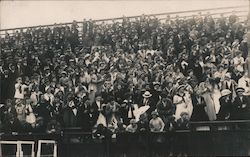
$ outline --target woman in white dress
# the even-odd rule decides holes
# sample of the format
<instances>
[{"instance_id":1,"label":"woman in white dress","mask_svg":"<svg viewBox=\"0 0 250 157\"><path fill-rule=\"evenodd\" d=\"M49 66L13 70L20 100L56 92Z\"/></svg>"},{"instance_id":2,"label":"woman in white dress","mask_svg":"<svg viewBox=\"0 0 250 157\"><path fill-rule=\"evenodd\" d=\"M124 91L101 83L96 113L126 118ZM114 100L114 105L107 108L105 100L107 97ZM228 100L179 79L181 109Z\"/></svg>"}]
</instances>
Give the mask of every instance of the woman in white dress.
<instances>
[{"instance_id":1,"label":"woman in white dress","mask_svg":"<svg viewBox=\"0 0 250 157\"><path fill-rule=\"evenodd\" d=\"M179 86L177 90L177 94L173 96L173 102L176 106L175 116L175 120L177 120L182 116L180 116L182 112L187 112L188 114L189 112L189 116L192 116L190 115L191 113L192 114L191 110L191 106L189 105L191 105L188 96L189 98L189 94L185 94L185 88L184 90L185 86L184 85L180 85L182 86Z\"/></svg>"},{"instance_id":2,"label":"woman in white dress","mask_svg":"<svg viewBox=\"0 0 250 157\"><path fill-rule=\"evenodd\" d=\"M208 79L204 82L200 83L199 88L202 92L203 93L202 95L206 104L205 110L207 113L210 121L216 120L217 116L216 118L216 112L215 105L213 97L212 88L212 86L209 81L209 78L206 78Z\"/></svg>"},{"instance_id":3,"label":"woman in white dress","mask_svg":"<svg viewBox=\"0 0 250 157\"><path fill-rule=\"evenodd\" d=\"M17 83L15 85L15 93L14 98L17 99L24 99L24 95L25 93L24 91L27 87L28 89L28 86L24 84L22 84L22 78L20 77L17 78Z\"/></svg>"},{"instance_id":4,"label":"woman in white dress","mask_svg":"<svg viewBox=\"0 0 250 157\"><path fill-rule=\"evenodd\" d=\"M213 102L214 100L215 110L215 111L217 115L220 109L220 104L219 100L221 96L221 92L220 92L218 84L215 84L212 89L212 93L211 91Z\"/></svg>"}]
</instances>

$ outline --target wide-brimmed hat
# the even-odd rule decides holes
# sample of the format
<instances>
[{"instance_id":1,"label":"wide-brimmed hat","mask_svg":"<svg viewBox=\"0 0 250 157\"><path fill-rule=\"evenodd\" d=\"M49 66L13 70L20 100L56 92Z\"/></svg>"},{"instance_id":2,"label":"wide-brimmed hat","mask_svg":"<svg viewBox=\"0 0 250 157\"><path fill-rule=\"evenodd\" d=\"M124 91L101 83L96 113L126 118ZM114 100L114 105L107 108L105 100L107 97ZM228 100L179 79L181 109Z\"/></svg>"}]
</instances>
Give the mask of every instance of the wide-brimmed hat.
<instances>
[{"instance_id":1,"label":"wide-brimmed hat","mask_svg":"<svg viewBox=\"0 0 250 157\"><path fill-rule=\"evenodd\" d=\"M152 95L149 91L145 91L145 93L143 95L144 98L148 98L152 96Z\"/></svg>"},{"instance_id":2,"label":"wide-brimmed hat","mask_svg":"<svg viewBox=\"0 0 250 157\"><path fill-rule=\"evenodd\" d=\"M185 88L185 85L181 85L177 87L176 91L179 92L180 89Z\"/></svg>"},{"instance_id":3,"label":"wide-brimmed hat","mask_svg":"<svg viewBox=\"0 0 250 157\"><path fill-rule=\"evenodd\" d=\"M245 89L241 87L237 87L236 90L236 92L245 92Z\"/></svg>"},{"instance_id":4,"label":"wide-brimmed hat","mask_svg":"<svg viewBox=\"0 0 250 157\"><path fill-rule=\"evenodd\" d=\"M229 89L225 89L221 91L221 96L225 96L231 94L232 93Z\"/></svg>"},{"instance_id":5,"label":"wide-brimmed hat","mask_svg":"<svg viewBox=\"0 0 250 157\"><path fill-rule=\"evenodd\" d=\"M157 111L153 111L152 110L151 115L154 115L158 116L159 115Z\"/></svg>"},{"instance_id":6,"label":"wide-brimmed hat","mask_svg":"<svg viewBox=\"0 0 250 157\"><path fill-rule=\"evenodd\" d=\"M147 66L148 67L149 66L148 63L143 63L142 66Z\"/></svg>"},{"instance_id":7,"label":"wide-brimmed hat","mask_svg":"<svg viewBox=\"0 0 250 157\"><path fill-rule=\"evenodd\" d=\"M63 74L67 75L67 72L66 71L62 71L61 74Z\"/></svg>"},{"instance_id":8,"label":"wide-brimmed hat","mask_svg":"<svg viewBox=\"0 0 250 157\"><path fill-rule=\"evenodd\" d=\"M154 87L156 85L161 85L160 82L153 82Z\"/></svg>"},{"instance_id":9,"label":"wide-brimmed hat","mask_svg":"<svg viewBox=\"0 0 250 157\"><path fill-rule=\"evenodd\" d=\"M225 77L230 78L231 78L231 75L228 71L225 75Z\"/></svg>"},{"instance_id":10,"label":"wide-brimmed hat","mask_svg":"<svg viewBox=\"0 0 250 157\"><path fill-rule=\"evenodd\" d=\"M45 66L44 69L45 70L50 70L49 66Z\"/></svg>"}]
</instances>

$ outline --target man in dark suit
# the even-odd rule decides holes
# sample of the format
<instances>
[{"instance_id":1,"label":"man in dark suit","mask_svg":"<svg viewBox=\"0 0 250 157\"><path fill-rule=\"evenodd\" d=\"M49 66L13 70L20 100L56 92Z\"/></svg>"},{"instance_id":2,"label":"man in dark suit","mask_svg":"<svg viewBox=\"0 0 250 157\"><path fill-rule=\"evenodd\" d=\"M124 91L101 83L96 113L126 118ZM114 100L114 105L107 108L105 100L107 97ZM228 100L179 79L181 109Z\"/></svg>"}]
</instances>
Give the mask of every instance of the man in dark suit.
<instances>
[{"instance_id":1,"label":"man in dark suit","mask_svg":"<svg viewBox=\"0 0 250 157\"><path fill-rule=\"evenodd\" d=\"M151 112L155 110L156 108L156 101L155 104L152 100L152 95L149 91L145 91L145 93L141 96L143 96L143 100L142 101L140 105L139 103L139 107L145 106L149 106L150 107L146 112L145 114L147 114L147 116L150 120L152 118L151 116Z\"/></svg>"},{"instance_id":2,"label":"man in dark suit","mask_svg":"<svg viewBox=\"0 0 250 157\"><path fill-rule=\"evenodd\" d=\"M237 90L236 91L237 95L234 100L233 104L234 110L233 108L234 113L233 114L233 118L239 120L246 120L250 119L250 101L248 96L244 95L245 90L243 89L245 88L239 87L235 89Z\"/></svg>"},{"instance_id":3,"label":"man in dark suit","mask_svg":"<svg viewBox=\"0 0 250 157\"><path fill-rule=\"evenodd\" d=\"M95 101L93 103L90 108L91 110L92 118L93 122L92 122L95 126L97 123L97 125L101 123L102 124L105 126L107 125L106 122L106 104L105 106L103 98L100 95L96 95Z\"/></svg>"},{"instance_id":4,"label":"man in dark suit","mask_svg":"<svg viewBox=\"0 0 250 157\"><path fill-rule=\"evenodd\" d=\"M63 119L65 127L78 127L80 126L79 117L79 106L77 106L77 101L74 97L73 95L70 95L68 99L68 105L65 109L63 115Z\"/></svg>"}]
</instances>

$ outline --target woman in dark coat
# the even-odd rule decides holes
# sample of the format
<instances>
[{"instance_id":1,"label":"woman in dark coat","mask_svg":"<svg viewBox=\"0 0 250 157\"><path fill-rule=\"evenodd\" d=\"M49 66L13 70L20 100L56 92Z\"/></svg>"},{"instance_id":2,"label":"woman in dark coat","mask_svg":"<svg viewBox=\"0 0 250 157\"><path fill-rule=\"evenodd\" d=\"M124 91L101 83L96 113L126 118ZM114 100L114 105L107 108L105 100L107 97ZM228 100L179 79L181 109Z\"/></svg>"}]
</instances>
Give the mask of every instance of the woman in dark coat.
<instances>
[{"instance_id":1,"label":"woman in dark coat","mask_svg":"<svg viewBox=\"0 0 250 157\"><path fill-rule=\"evenodd\" d=\"M197 91L191 96L193 107L193 112L190 120L193 121L207 121L209 120L208 117L207 113L205 111L206 104L203 97L200 95L199 91Z\"/></svg>"},{"instance_id":2,"label":"woman in dark coat","mask_svg":"<svg viewBox=\"0 0 250 157\"><path fill-rule=\"evenodd\" d=\"M220 99L219 100L221 106L219 111L217 115L217 120L229 120L231 115L232 104L231 97L231 91L229 89L225 89L221 91L221 95L222 95Z\"/></svg>"}]
</instances>

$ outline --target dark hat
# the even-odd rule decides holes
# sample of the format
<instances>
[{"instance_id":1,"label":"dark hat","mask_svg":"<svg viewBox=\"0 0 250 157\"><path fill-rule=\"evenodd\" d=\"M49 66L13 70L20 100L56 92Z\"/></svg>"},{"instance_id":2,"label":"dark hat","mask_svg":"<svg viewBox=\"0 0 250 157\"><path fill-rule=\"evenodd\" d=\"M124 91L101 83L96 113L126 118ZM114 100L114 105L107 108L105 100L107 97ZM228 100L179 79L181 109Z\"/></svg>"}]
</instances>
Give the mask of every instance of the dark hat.
<instances>
[{"instance_id":1,"label":"dark hat","mask_svg":"<svg viewBox=\"0 0 250 157\"><path fill-rule=\"evenodd\" d=\"M154 87L156 85L161 85L160 82L153 82Z\"/></svg>"},{"instance_id":2,"label":"dark hat","mask_svg":"<svg viewBox=\"0 0 250 157\"><path fill-rule=\"evenodd\" d=\"M239 88L236 88L236 92L245 92L245 89L241 87L237 87Z\"/></svg>"},{"instance_id":3,"label":"dark hat","mask_svg":"<svg viewBox=\"0 0 250 157\"><path fill-rule=\"evenodd\" d=\"M158 116L159 115L157 111L153 111L152 110L151 115L154 115Z\"/></svg>"}]
</instances>

